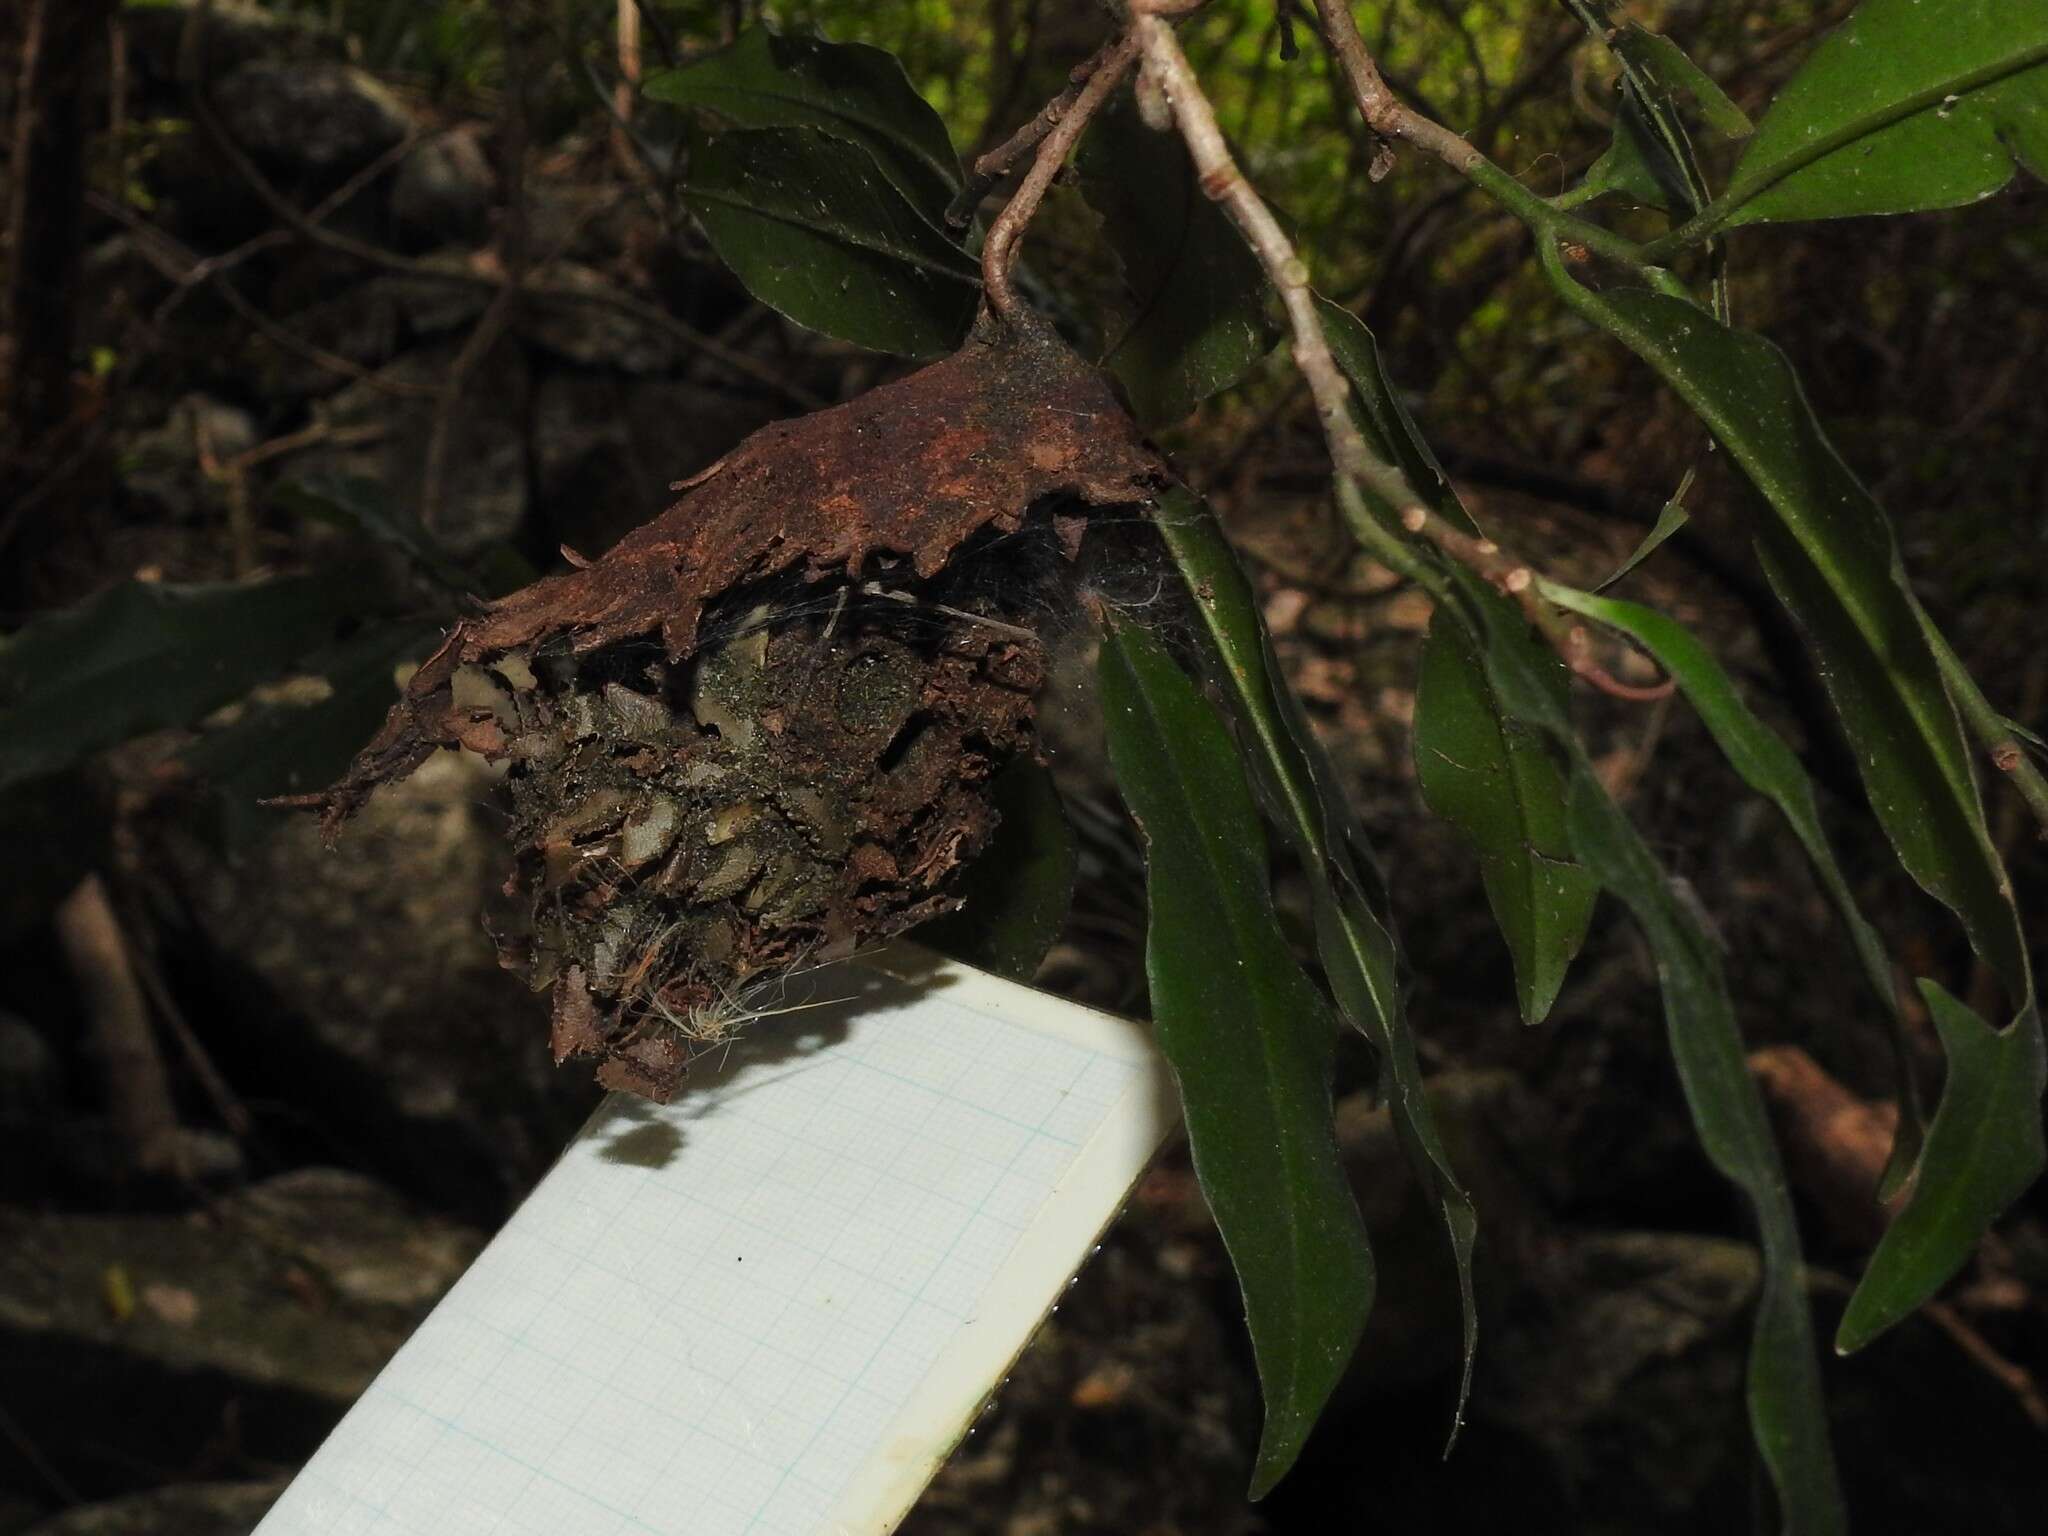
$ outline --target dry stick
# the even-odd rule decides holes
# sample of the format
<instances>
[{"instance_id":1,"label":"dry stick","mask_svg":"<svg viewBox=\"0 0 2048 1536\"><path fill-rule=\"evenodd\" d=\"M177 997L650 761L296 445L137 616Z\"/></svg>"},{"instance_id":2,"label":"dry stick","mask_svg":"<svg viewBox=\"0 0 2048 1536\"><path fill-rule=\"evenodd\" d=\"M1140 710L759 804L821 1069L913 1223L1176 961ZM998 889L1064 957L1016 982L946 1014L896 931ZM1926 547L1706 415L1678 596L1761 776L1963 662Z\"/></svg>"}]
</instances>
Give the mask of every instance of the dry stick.
<instances>
[{"instance_id":1,"label":"dry stick","mask_svg":"<svg viewBox=\"0 0 2048 1536\"><path fill-rule=\"evenodd\" d=\"M195 423L199 466L203 474L221 485L227 501L234 573L238 579L250 577L259 565L255 549L256 528L250 509L248 473L266 462L318 445L357 446L383 439L389 431L383 424L371 423L338 428L324 421L258 444L224 461L214 456L201 419Z\"/></svg>"},{"instance_id":2,"label":"dry stick","mask_svg":"<svg viewBox=\"0 0 2048 1536\"><path fill-rule=\"evenodd\" d=\"M498 9L508 76L503 91L500 147L506 191L506 216L502 241L503 278L499 289L450 366L429 432L422 477L420 504L421 522L431 535L439 536L448 452L456 413L473 374L507 329L518 308L525 281L528 256L525 200L525 163L528 145L527 96L528 44L516 11L517 0L499 0ZM621 21L638 15L627 5L620 11Z\"/></svg>"},{"instance_id":3,"label":"dry stick","mask_svg":"<svg viewBox=\"0 0 2048 1536\"><path fill-rule=\"evenodd\" d=\"M949 228L964 229L983 199L1023 154L1037 146L1073 105L1087 79L1103 58L1100 51L1070 71L1070 85L1007 139L976 159L967 181L945 213Z\"/></svg>"},{"instance_id":4,"label":"dry stick","mask_svg":"<svg viewBox=\"0 0 2048 1536\"><path fill-rule=\"evenodd\" d=\"M234 1092L193 1029L184 1012L173 997L153 951L153 942L145 927L135 921L131 910L128 931L137 937L128 950L133 968L160 1020L170 1032L195 1080L211 1101L223 1125L238 1139L247 1137L253 1124L249 1111Z\"/></svg>"},{"instance_id":5,"label":"dry stick","mask_svg":"<svg viewBox=\"0 0 2048 1536\"><path fill-rule=\"evenodd\" d=\"M1336 468L1336 494L1345 519L1361 542L1390 568L1415 580L1441 602L1448 595L1441 573L1430 569L1374 516L1361 491L1393 509L1409 534L1428 538L1440 552L1470 568L1511 597L1577 675L1603 691L1631 700L1656 699L1671 691L1670 680L1651 690L1620 683L1593 659L1586 627L1567 618L1539 595L1534 569L1489 540L1474 539L1432 515L1400 469L1377 458L1359 430L1350 407L1351 388L1326 344L1308 272L1268 208L1236 166L1207 99L1170 28L1158 16L1139 11L1132 27L1142 46L1144 67L1161 87L1193 161L1203 193L1223 205L1279 291L1290 322L1293 360L1311 388Z\"/></svg>"},{"instance_id":6,"label":"dry stick","mask_svg":"<svg viewBox=\"0 0 2048 1536\"><path fill-rule=\"evenodd\" d=\"M1528 225L1539 238L1565 239L1630 267L1659 290L1683 295L1684 289L1669 273L1645 260L1640 246L1610 230L1556 209L1491 160L1458 133L1413 111L1393 93L1367 48L1345 0L1315 0L1326 45L1368 126L1385 141L1409 143L1459 173Z\"/></svg>"},{"instance_id":7,"label":"dry stick","mask_svg":"<svg viewBox=\"0 0 2048 1536\"><path fill-rule=\"evenodd\" d=\"M182 1146L167 1073L151 1031L147 1006L103 881L96 873L85 878L56 909L54 921L60 948L85 1003L92 1043L106 1073L111 1121L134 1170L150 1175L182 1174Z\"/></svg>"},{"instance_id":8,"label":"dry stick","mask_svg":"<svg viewBox=\"0 0 2048 1536\"><path fill-rule=\"evenodd\" d=\"M45 1455L14 1418L0 1404L0 1439L9 1442L64 1506L81 1505L87 1502Z\"/></svg>"},{"instance_id":9,"label":"dry stick","mask_svg":"<svg viewBox=\"0 0 2048 1536\"><path fill-rule=\"evenodd\" d=\"M313 223L306 214L284 196L227 131L205 97L203 80L194 75L183 80L192 114L239 177L279 219L303 240L389 272L428 281L466 286L500 287L500 279L483 273L412 259ZM783 379L769 366L724 346L659 307L625 294L560 285L528 285L524 292L529 300L589 305L628 315L807 409L817 409L828 403L814 393ZM202 25L207 15L205 6L194 9L188 27Z\"/></svg>"},{"instance_id":10,"label":"dry stick","mask_svg":"<svg viewBox=\"0 0 2048 1536\"><path fill-rule=\"evenodd\" d=\"M1017 300L1009 278L1015 248L1048 188L1090 120L1119 85L1138 55L1136 34L1127 34L1108 45L1091 62L1086 80L1041 137L1032 166L989 231L981 254L986 298L995 313L1007 317L1014 312Z\"/></svg>"},{"instance_id":11,"label":"dry stick","mask_svg":"<svg viewBox=\"0 0 2048 1536\"><path fill-rule=\"evenodd\" d=\"M635 0L618 0L616 19L616 55L620 76L613 94L614 131L612 138L613 152L623 170L631 177L640 169L637 147L631 138L631 121L637 88L641 78L640 10Z\"/></svg>"},{"instance_id":12,"label":"dry stick","mask_svg":"<svg viewBox=\"0 0 2048 1536\"><path fill-rule=\"evenodd\" d=\"M2012 730L2010 724L1992 706L1943 633L1916 603L1921 623L1950 696L1963 720L1984 748L1992 765L2012 782L2041 827L2041 835L2048 839L2048 779Z\"/></svg>"},{"instance_id":13,"label":"dry stick","mask_svg":"<svg viewBox=\"0 0 2048 1536\"><path fill-rule=\"evenodd\" d=\"M431 387L382 377L365 366L303 339L257 307L228 280L227 272L253 254L292 238L280 230L258 237L222 257L204 259L115 200L93 192L87 198L96 211L116 220L137 236L140 255L175 289L153 316L151 325L158 330L189 294L210 283L234 311L275 345L309 362L387 395L432 397L439 392Z\"/></svg>"}]
</instances>

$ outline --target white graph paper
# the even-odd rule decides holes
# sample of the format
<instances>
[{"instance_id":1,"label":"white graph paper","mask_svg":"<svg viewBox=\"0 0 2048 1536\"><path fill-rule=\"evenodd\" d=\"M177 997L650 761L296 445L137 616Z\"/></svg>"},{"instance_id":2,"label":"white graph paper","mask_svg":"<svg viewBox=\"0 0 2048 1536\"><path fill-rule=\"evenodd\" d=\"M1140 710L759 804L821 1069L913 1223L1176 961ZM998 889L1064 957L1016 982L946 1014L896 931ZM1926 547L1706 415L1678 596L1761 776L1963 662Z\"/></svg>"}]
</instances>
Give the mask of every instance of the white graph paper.
<instances>
[{"instance_id":1,"label":"white graph paper","mask_svg":"<svg viewBox=\"0 0 2048 1536\"><path fill-rule=\"evenodd\" d=\"M664 1108L614 1096L337 1427L257 1530L271 1536L881 1536L899 1521L1038 1325L1176 1119L1171 1084L1142 1027L901 949L874 967L818 973L816 996L848 1001L758 1023L724 1063Z\"/></svg>"}]
</instances>

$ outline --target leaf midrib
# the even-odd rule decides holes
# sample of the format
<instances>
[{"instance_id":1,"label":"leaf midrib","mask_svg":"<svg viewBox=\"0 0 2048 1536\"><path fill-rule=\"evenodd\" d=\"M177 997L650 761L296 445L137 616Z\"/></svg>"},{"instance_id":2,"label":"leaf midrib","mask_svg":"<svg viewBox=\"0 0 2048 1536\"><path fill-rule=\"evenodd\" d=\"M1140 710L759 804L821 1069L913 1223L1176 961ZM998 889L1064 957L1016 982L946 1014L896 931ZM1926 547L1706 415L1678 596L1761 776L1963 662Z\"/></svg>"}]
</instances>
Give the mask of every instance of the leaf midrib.
<instances>
[{"instance_id":1,"label":"leaf midrib","mask_svg":"<svg viewBox=\"0 0 2048 1536\"><path fill-rule=\"evenodd\" d=\"M936 175L948 189L957 190L957 178L928 149L876 120L804 95L744 85L714 85L695 88L700 103L717 111L716 98L753 98L776 103L787 103L858 128L896 150L907 153L911 163Z\"/></svg>"},{"instance_id":2,"label":"leaf midrib","mask_svg":"<svg viewBox=\"0 0 2048 1536\"><path fill-rule=\"evenodd\" d=\"M1257 940L1257 925L1249 922L1242 901L1232 895L1234 883L1218 856L1215 832L1178 772L1158 775L1177 799L1189 822L1198 832L1199 855L1214 877L1221 910L1242 955L1255 952L1247 940ZM1310 1273L1304 1230L1293 1200L1280 1201L1288 1236L1289 1259L1297 1282L1288 1289L1297 1300L1290 1319L1288 1347L1291 1374L1290 1399L1306 1374L1306 1327L1298 1299L1302 1293L1301 1279ZM1285 1134L1286 1116L1271 1090L1279 1076L1272 1030L1260 1026L1256 1031L1260 1053L1266 1068L1259 1101L1273 1123L1275 1147L1289 1171L1291 1187L1300 1187L1301 1166L1295 1153L1294 1138ZM1119 656L1136 685L1132 690L1158 748L1157 761L1171 764L1173 756L1166 746L1173 738L1127 653Z\"/></svg>"},{"instance_id":3,"label":"leaf midrib","mask_svg":"<svg viewBox=\"0 0 2048 1536\"><path fill-rule=\"evenodd\" d=\"M1798 171L1854 143L1937 106L1951 96L1967 97L2048 60L2048 39L1978 69L1965 72L1854 119L1803 146L1759 172L1739 179L1685 224L1643 247L1644 260L1658 263L1671 254L1715 233L1750 203ZM2008 166L2017 163L2008 151Z\"/></svg>"},{"instance_id":4,"label":"leaf midrib","mask_svg":"<svg viewBox=\"0 0 2048 1536\"><path fill-rule=\"evenodd\" d=\"M978 274L945 265L930 257L903 247L885 245L861 238L845 227L823 224L790 211L744 200L732 194L699 184L685 187L685 196L805 230L824 238L907 265L977 290L981 286Z\"/></svg>"}]
</instances>

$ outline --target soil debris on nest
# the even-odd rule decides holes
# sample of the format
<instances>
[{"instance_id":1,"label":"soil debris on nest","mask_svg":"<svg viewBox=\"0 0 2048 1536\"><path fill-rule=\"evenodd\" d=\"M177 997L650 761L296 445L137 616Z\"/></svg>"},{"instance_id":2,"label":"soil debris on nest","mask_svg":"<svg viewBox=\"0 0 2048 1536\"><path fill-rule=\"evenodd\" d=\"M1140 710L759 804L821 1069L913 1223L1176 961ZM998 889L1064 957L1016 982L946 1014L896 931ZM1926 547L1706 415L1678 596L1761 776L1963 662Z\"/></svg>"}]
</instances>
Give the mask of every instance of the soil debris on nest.
<instances>
[{"instance_id":1,"label":"soil debris on nest","mask_svg":"<svg viewBox=\"0 0 2048 1536\"><path fill-rule=\"evenodd\" d=\"M949 878L983 848L996 822L986 784L1008 760L1035 751L1034 701L1045 675L1047 594L1078 554L1092 512L1149 501L1167 473L1102 380L1047 333L991 327L955 356L846 404L754 433L665 512L591 564L541 580L460 623L410 681L386 723L333 788L310 798L330 839L373 791L452 745L508 762L519 921L499 939L502 958L553 992L554 1055L598 1056L601 1083L665 1101L697 1051L725 1036L748 988L885 939L956 905Z\"/></svg>"}]
</instances>

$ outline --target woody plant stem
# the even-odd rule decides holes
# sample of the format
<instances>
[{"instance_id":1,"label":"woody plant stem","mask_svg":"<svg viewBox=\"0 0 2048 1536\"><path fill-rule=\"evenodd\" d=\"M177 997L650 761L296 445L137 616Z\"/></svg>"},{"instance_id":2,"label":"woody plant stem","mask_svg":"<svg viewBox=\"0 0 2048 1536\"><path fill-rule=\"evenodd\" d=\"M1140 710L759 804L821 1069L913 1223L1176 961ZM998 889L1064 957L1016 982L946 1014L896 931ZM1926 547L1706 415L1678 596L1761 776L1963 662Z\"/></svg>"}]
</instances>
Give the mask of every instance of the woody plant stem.
<instances>
[{"instance_id":1,"label":"woody plant stem","mask_svg":"<svg viewBox=\"0 0 2048 1536\"><path fill-rule=\"evenodd\" d=\"M1209 102L1166 20L1133 0L1131 34L1138 41L1144 73L1163 96L1192 159L1202 193L1219 203L1240 231L1281 296L1292 335L1292 356L1312 393L1333 460L1338 507L1355 537L1384 564L1417 582L1441 604L1450 598L1445 576L1373 512L1369 500L1388 508L1406 534L1424 538L1445 556L1473 570L1516 601L1530 621L1576 673L1600 689L1624 698L1657 698L1671 691L1670 681L1646 690L1619 682L1593 659L1587 631L1541 597L1534 570L1490 540L1471 538L1431 512L1400 469L1376 457L1351 414L1351 390L1325 340L1307 270L1271 212L1235 164Z\"/></svg>"}]
</instances>

